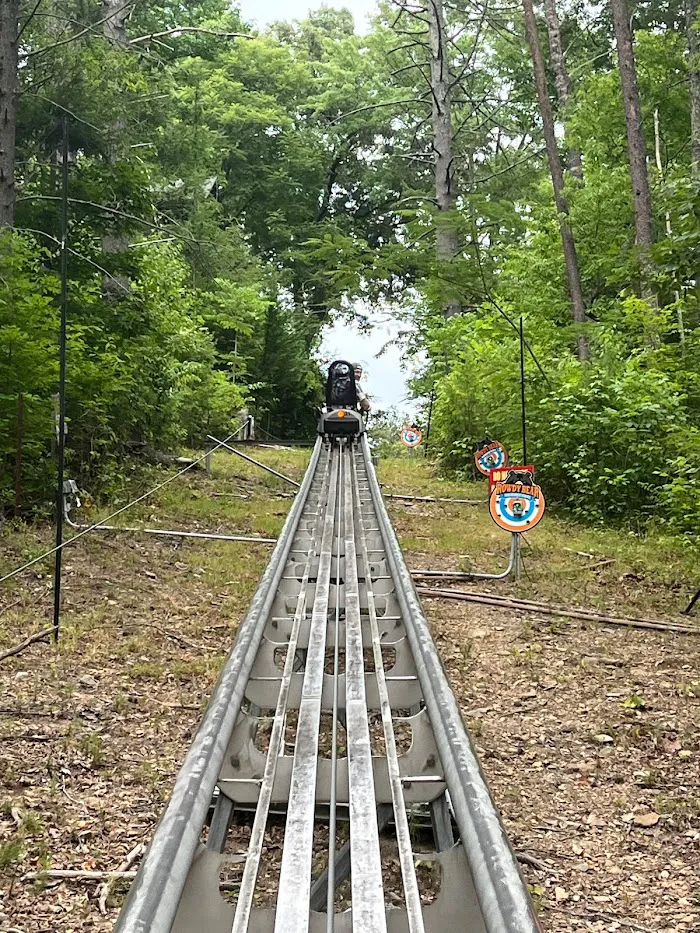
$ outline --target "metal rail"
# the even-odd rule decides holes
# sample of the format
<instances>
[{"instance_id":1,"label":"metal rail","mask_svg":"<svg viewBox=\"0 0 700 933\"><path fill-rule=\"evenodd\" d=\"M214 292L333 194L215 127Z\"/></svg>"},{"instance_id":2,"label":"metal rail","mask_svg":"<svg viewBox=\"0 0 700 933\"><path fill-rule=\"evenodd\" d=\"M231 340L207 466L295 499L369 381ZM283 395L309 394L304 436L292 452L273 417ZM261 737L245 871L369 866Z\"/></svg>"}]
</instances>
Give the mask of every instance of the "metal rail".
<instances>
[{"instance_id":1,"label":"metal rail","mask_svg":"<svg viewBox=\"0 0 700 933\"><path fill-rule=\"evenodd\" d=\"M175 787L115 928L118 933L434 933L533 933L540 927L472 749L381 498L365 438L361 444L316 445L312 460Z\"/></svg>"},{"instance_id":2,"label":"metal rail","mask_svg":"<svg viewBox=\"0 0 700 933\"><path fill-rule=\"evenodd\" d=\"M65 521L73 529L81 531L87 529L94 531L99 531L135 533L139 533L162 537L237 542L244 542L264 544L275 544L278 539L247 535L236 535L220 533L199 532L171 529L158 529L143 527L103 525L88 525L74 522L64 509Z\"/></svg>"},{"instance_id":3,"label":"metal rail","mask_svg":"<svg viewBox=\"0 0 700 933\"><path fill-rule=\"evenodd\" d=\"M284 481L298 489L300 485L298 482L280 473L272 468L249 456L243 453L227 443L218 439L211 435L207 435L208 440L215 443L221 447L234 454L251 463L259 468Z\"/></svg>"}]
</instances>

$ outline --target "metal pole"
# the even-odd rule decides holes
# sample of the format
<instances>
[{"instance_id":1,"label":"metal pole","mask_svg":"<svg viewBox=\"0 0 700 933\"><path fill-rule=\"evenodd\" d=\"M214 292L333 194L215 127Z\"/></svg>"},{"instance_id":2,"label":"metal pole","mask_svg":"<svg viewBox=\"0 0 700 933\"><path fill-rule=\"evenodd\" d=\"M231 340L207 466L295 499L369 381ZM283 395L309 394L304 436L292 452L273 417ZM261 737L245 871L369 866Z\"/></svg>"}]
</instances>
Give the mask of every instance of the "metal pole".
<instances>
[{"instance_id":1,"label":"metal pole","mask_svg":"<svg viewBox=\"0 0 700 933\"><path fill-rule=\"evenodd\" d=\"M424 449L424 457L427 457L431 428L433 408L435 393L435 388L434 384L431 390L426 435Z\"/></svg>"},{"instance_id":2,"label":"metal pole","mask_svg":"<svg viewBox=\"0 0 700 933\"><path fill-rule=\"evenodd\" d=\"M283 480L299 489L300 484L292 479L276 471L270 467L241 452L228 444L221 441L211 435L207 435L207 438L215 442L229 451L260 468Z\"/></svg>"},{"instance_id":3,"label":"metal pole","mask_svg":"<svg viewBox=\"0 0 700 933\"><path fill-rule=\"evenodd\" d=\"M55 545L57 549L55 555L54 582L53 635L54 642L58 641L60 617L63 526L63 493L65 450L65 410L66 364L67 296L68 222L68 146L69 142L68 123L68 115L64 114L62 124L63 135L62 142L62 172L60 273L61 277L59 354L59 408L57 450L56 528Z\"/></svg>"},{"instance_id":4,"label":"metal pole","mask_svg":"<svg viewBox=\"0 0 700 933\"><path fill-rule=\"evenodd\" d=\"M523 318L524 317L520 316L519 326L520 340L520 364L521 386L521 407L522 429L523 461L523 465L527 465L528 461L527 456L526 416L525 379L524 356L524 341Z\"/></svg>"},{"instance_id":5,"label":"metal pole","mask_svg":"<svg viewBox=\"0 0 700 933\"><path fill-rule=\"evenodd\" d=\"M278 539L246 535L193 532L183 530L171 529L140 528L131 526L95 525L86 525L73 522L67 515L66 520L69 526L80 531L88 529L95 531L138 533L153 535L162 537L183 538L202 540L210 540L244 542L267 544L275 544Z\"/></svg>"},{"instance_id":6,"label":"metal pole","mask_svg":"<svg viewBox=\"0 0 700 933\"><path fill-rule=\"evenodd\" d=\"M517 572L516 566L519 562L519 534L512 533L508 564L505 570L499 573L491 573L462 571L414 570L410 571L412 577L419 579L442 579L459 580L476 579L499 580L506 579L512 572L517 579Z\"/></svg>"},{"instance_id":7,"label":"metal pole","mask_svg":"<svg viewBox=\"0 0 700 933\"><path fill-rule=\"evenodd\" d=\"M16 421L16 437L17 447L15 465L15 495L14 512L15 518L19 516L21 510L22 490L22 469L23 447L24 404L24 397L21 391L17 398Z\"/></svg>"},{"instance_id":8,"label":"metal pole","mask_svg":"<svg viewBox=\"0 0 700 933\"><path fill-rule=\"evenodd\" d=\"M516 581L519 580L521 572L521 553L520 548L521 542L519 533L512 533L512 550L513 558L512 562L513 572L513 576Z\"/></svg>"}]
</instances>

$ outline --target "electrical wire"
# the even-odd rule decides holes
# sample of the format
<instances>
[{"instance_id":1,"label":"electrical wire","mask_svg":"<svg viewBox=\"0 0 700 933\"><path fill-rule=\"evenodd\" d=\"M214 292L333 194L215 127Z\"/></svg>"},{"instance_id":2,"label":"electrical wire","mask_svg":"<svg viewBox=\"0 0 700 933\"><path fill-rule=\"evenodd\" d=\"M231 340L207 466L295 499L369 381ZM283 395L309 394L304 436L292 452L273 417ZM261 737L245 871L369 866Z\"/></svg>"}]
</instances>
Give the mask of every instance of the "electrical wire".
<instances>
[{"instance_id":1,"label":"electrical wire","mask_svg":"<svg viewBox=\"0 0 700 933\"><path fill-rule=\"evenodd\" d=\"M31 567L73 543L129 509L152 495L190 470L199 463L205 460L207 456L233 438L251 419L247 419L224 440L219 442L206 453L175 474L104 518L89 526L57 547L53 547L32 560L0 577L0 584L19 575Z\"/></svg>"}]
</instances>

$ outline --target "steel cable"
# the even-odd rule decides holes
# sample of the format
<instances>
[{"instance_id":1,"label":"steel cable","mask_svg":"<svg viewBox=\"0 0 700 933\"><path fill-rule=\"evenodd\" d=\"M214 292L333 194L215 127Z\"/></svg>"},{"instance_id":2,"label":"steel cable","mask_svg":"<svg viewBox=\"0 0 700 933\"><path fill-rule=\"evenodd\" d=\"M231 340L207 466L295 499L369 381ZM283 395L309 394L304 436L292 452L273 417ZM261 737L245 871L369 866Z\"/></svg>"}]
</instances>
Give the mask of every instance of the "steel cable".
<instances>
[{"instance_id":1,"label":"steel cable","mask_svg":"<svg viewBox=\"0 0 700 933\"><path fill-rule=\"evenodd\" d=\"M231 439L251 420L249 418L238 427L223 441L218 442L216 446L195 460L180 471L104 518L87 527L80 532L61 544L50 549L21 566L0 577L0 584L17 576L46 558L72 544L92 531L99 529L101 525L111 520L152 495L187 472L203 460L215 450L224 445Z\"/></svg>"}]
</instances>

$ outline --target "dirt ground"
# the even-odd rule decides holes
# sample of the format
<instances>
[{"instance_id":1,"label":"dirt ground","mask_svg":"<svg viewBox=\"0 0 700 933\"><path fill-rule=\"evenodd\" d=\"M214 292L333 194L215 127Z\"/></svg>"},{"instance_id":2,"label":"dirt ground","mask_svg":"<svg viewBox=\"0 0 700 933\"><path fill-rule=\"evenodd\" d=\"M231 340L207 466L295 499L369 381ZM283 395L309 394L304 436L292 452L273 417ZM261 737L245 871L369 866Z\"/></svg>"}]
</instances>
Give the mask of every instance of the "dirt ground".
<instances>
[{"instance_id":1,"label":"dirt ground","mask_svg":"<svg viewBox=\"0 0 700 933\"><path fill-rule=\"evenodd\" d=\"M521 617L485 607L427 599L425 603L437 643L514 847L542 862L538 868L523 866L546 931L638 929L680 933L700 929L700 766L700 638L595 627L574 622L552 623L551 618Z\"/></svg>"},{"instance_id":2,"label":"dirt ground","mask_svg":"<svg viewBox=\"0 0 700 933\"><path fill-rule=\"evenodd\" d=\"M428 598L423 601L439 648L510 837L528 864L522 866L547 932L638 930L660 933L700 930L700 637L623 629ZM150 837L220 667L270 552L263 545L171 543L125 535L88 538L66 553L63 628L58 646L40 643L0 663L0 927L1 933L79 933L111 929L126 888L122 881L106 890L100 880L35 881L30 874L46 869L113 870ZM492 584L493 591L556 601L675 616L692 584L692 560L681 547L597 536L552 517L540 538L535 532L528 576L519 584ZM223 458L215 462L215 480L195 475L139 517L158 523L269 535L278 532L291 500L273 497L285 488ZM391 512L412 566L453 567L499 561L504 549L478 508L391 504ZM47 625L51 596L49 568L42 567L0 591L0 652ZM474 495L473 488L439 485L427 468L408 463L384 467L384 479L397 491ZM27 529L0 537L3 570L35 555L51 540L48 530ZM300 477L307 455L261 452L261 458Z\"/></svg>"}]
</instances>

